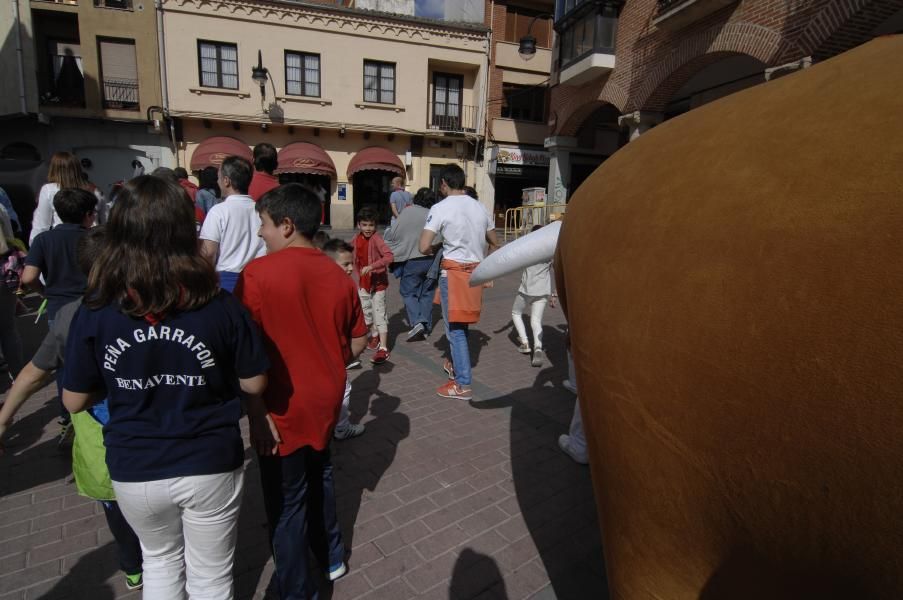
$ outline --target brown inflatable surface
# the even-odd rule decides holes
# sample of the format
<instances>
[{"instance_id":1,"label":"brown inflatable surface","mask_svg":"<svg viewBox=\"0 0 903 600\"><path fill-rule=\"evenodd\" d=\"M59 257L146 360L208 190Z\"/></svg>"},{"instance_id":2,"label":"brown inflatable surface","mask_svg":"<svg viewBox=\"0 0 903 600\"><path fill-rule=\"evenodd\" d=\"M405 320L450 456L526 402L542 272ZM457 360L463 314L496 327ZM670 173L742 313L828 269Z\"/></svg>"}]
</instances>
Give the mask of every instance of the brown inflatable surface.
<instances>
[{"instance_id":1,"label":"brown inflatable surface","mask_svg":"<svg viewBox=\"0 0 903 600\"><path fill-rule=\"evenodd\" d=\"M653 599L903 598L903 36L884 37L812 68L710 104L648 132L610 158L573 196L558 249L560 287L566 298L612 597L619 600Z\"/></svg>"}]
</instances>

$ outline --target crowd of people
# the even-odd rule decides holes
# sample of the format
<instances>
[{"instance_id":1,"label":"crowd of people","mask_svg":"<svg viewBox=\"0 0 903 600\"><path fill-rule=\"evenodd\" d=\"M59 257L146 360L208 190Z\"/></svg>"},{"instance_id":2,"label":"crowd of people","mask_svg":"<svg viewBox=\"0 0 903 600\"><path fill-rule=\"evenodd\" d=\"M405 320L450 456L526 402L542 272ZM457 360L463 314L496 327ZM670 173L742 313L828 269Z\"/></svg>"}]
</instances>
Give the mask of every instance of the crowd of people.
<instances>
[{"instance_id":1,"label":"crowd of people","mask_svg":"<svg viewBox=\"0 0 903 600\"><path fill-rule=\"evenodd\" d=\"M468 285L472 270L498 245L493 222L458 166L450 163L441 170L439 197L427 187L408 194L400 179L393 181L392 226L380 234L375 210L364 206L356 216L357 233L348 241L321 232L322 199L316 191L297 183L280 184L274 174L276 150L262 143L253 149L254 164L236 155L224 159L216 172L202 171L195 186L183 170L159 168L121 183L109 203L88 184L72 154L54 154L48 183L39 195L31 244L19 282L46 296L49 333L34 357L25 365L4 331L2 349L15 379L0 410L0 439L23 403L57 374L65 431L74 431L73 470L79 492L101 502L115 540L129 589L144 588L145 599L232 598L232 571L244 477L244 449L238 421L247 415L252 447L257 451L279 595L286 600L316 597L317 582L310 575L309 552L324 578L332 582L347 573L346 552L337 518L330 442L362 435L365 427L349 421L350 369L360 365L360 355L369 348L375 369L390 359L386 294L393 275L398 281L410 342L432 335L434 298L439 300L449 349L443 367L449 378L435 389L439 397L467 400L473 398L468 328L480 318L483 288ZM526 270L511 312L522 352L532 352L532 365L542 366L542 309L553 300L549 263ZM569 451L574 427L559 443L572 458L585 463L585 455ZM532 350L521 318L526 309L531 310ZM0 310L6 309L7 296L16 299L9 285L0 290ZM7 212L0 205L0 228Z\"/></svg>"}]
</instances>

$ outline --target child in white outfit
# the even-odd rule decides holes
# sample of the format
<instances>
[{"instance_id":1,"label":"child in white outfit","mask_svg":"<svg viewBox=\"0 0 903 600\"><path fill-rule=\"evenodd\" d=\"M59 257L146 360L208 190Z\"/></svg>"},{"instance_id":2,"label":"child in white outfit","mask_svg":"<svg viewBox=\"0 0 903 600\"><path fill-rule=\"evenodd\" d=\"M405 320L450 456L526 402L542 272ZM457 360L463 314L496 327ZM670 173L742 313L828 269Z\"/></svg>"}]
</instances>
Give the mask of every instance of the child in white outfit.
<instances>
[{"instance_id":1,"label":"child in white outfit","mask_svg":"<svg viewBox=\"0 0 903 600\"><path fill-rule=\"evenodd\" d=\"M361 435L365 429L364 424L350 424L350 413L349 409L351 389L352 389L350 378L346 377L345 389L339 417L334 432L334 438L342 440ZM334 237L323 244L322 251L331 258L351 277L353 270L353 249L346 241Z\"/></svg>"},{"instance_id":2,"label":"child in white outfit","mask_svg":"<svg viewBox=\"0 0 903 600\"><path fill-rule=\"evenodd\" d=\"M523 319L523 313L529 306L530 312L530 323L533 336L532 363L534 367L542 366L544 357L542 345L542 317L547 304L554 308L555 304L551 283L551 261L527 267L523 272L521 283L512 308L512 320L518 335L520 345L518 351L524 354L530 354L531 350ZM535 231L542 226L536 225L531 231Z\"/></svg>"}]
</instances>

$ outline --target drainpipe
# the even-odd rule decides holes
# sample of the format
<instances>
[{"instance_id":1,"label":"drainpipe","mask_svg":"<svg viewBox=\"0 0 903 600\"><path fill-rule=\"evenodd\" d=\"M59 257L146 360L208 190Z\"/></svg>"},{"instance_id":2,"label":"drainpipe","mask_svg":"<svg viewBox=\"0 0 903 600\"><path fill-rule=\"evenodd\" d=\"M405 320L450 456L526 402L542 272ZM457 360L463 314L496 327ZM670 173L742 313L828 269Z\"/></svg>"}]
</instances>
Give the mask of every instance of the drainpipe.
<instances>
[{"instance_id":1,"label":"drainpipe","mask_svg":"<svg viewBox=\"0 0 903 600\"><path fill-rule=\"evenodd\" d=\"M12 0L14 20L13 24L15 29L16 51L19 86L20 113L27 114L26 91L23 50L22 43L19 5L18 0Z\"/></svg>"},{"instance_id":2,"label":"drainpipe","mask_svg":"<svg viewBox=\"0 0 903 600\"><path fill-rule=\"evenodd\" d=\"M171 141L173 154L176 162L176 167L180 166L180 164L175 135L174 122L170 115L169 106L167 74L163 15L162 0L154 0L155 4L157 27L158 54L159 58L162 96L163 104L163 115L169 126L169 136Z\"/></svg>"}]
</instances>

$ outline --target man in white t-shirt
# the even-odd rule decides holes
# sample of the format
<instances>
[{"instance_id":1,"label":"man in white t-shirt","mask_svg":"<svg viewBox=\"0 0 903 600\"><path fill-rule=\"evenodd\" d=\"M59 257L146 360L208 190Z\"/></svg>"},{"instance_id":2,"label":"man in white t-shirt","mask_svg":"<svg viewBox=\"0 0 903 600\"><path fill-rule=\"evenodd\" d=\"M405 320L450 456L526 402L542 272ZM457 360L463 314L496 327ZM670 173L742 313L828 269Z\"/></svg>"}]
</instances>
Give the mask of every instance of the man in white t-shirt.
<instances>
[{"instance_id":1,"label":"man in white t-shirt","mask_svg":"<svg viewBox=\"0 0 903 600\"><path fill-rule=\"evenodd\" d=\"M225 199L220 203L212 207L205 219L200 234L202 255L214 265L220 279L220 286L231 293L241 271L248 262L265 254L265 246L263 240L257 235L261 224L254 202L247 194L253 172L252 165L246 159L231 155L223 161L219 171L218 184Z\"/></svg>"},{"instance_id":2,"label":"man in white t-shirt","mask_svg":"<svg viewBox=\"0 0 903 600\"><path fill-rule=\"evenodd\" d=\"M449 163L440 171L440 192L446 198L431 208L420 239L419 248L423 254L434 254L439 247L433 245L438 233L442 238L441 247L443 253L439 283L440 296L452 361L445 360L444 368L451 380L437 389L438 396L468 400L472 399L470 355L468 345L468 325L479 321L482 287L469 288L470 273L487 254L498 247L493 219L478 200L465 194L465 174L459 166Z\"/></svg>"}]
</instances>

